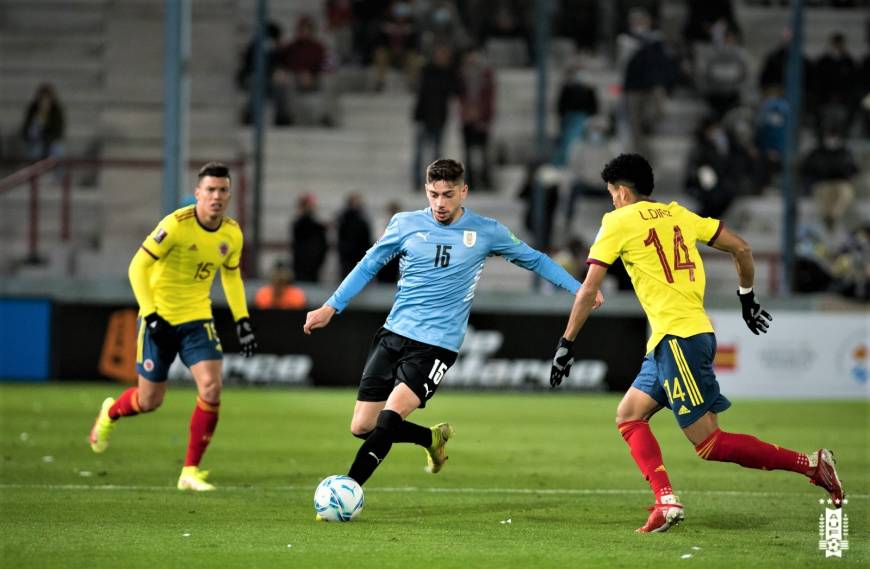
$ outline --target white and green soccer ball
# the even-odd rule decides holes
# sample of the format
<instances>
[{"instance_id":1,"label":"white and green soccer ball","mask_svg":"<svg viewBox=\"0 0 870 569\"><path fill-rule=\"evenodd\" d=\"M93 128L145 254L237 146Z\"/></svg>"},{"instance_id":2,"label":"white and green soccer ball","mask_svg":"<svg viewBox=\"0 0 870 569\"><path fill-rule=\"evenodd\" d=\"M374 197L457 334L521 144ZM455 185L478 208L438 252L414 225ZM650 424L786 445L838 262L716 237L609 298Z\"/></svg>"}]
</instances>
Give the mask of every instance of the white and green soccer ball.
<instances>
[{"instance_id":1,"label":"white and green soccer ball","mask_svg":"<svg viewBox=\"0 0 870 569\"><path fill-rule=\"evenodd\" d=\"M319 483L314 494L314 507L318 516L325 521L347 522L353 519L362 511L364 503L364 496L362 487L350 477L343 475L334 475L326 478Z\"/></svg>"}]
</instances>

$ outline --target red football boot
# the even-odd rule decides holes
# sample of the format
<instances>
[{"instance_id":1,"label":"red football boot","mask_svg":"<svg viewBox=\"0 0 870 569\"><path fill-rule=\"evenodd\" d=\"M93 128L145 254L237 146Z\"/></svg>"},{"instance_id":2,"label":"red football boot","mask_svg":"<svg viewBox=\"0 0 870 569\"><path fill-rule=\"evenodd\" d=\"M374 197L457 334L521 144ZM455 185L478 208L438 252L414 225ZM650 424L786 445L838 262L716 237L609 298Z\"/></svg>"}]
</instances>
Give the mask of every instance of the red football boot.
<instances>
[{"instance_id":1,"label":"red football boot","mask_svg":"<svg viewBox=\"0 0 870 569\"><path fill-rule=\"evenodd\" d=\"M665 532L671 527L681 522L684 518L684 510L678 499L675 495L670 494L659 497L655 505L649 508L650 514L645 525L637 529L636 532L645 533Z\"/></svg>"},{"instance_id":2,"label":"red football boot","mask_svg":"<svg viewBox=\"0 0 870 569\"><path fill-rule=\"evenodd\" d=\"M815 459L815 468L809 472L810 482L815 485L823 488L830 493L831 499L834 505L838 508L842 507L844 495L844 491L836 471L836 463L833 452L827 449L819 449L814 456L810 454L810 463L812 467L813 459Z\"/></svg>"}]
</instances>

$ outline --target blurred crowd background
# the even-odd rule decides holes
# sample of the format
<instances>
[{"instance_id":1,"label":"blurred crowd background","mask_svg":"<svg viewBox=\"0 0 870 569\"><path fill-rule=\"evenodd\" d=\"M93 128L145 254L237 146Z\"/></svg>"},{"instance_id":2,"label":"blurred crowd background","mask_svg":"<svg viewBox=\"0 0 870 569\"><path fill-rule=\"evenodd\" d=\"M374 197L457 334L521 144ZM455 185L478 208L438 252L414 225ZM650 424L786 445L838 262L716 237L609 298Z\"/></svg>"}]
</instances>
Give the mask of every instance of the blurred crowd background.
<instances>
[{"instance_id":1,"label":"blurred crowd background","mask_svg":"<svg viewBox=\"0 0 870 569\"><path fill-rule=\"evenodd\" d=\"M288 284L337 283L375 241L393 212L425 207L424 166L442 155L464 160L471 192L467 206L504 222L582 279L586 252L610 201L598 174L605 160L623 151L642 152L655 166L657 200L680 200L702 215L721 218L750 240L758 257L760 285L772 292L826 293L870 300L870 4L862 0L804 1L801 105L795 109L787 96L786 64L793 37L789 2L734 0L553 0L546 4L543 43L537 3L531 0L274 0L269 3L266 52L267 103L261 246L258 265L247 270L282 289ZM0 271L4 277L122 277L134 249L160 217L160 157L163 111L162 2L90 0L1 0L0 13L0 176L10 176L30 163L54 156L60 162L39 175L39 249L34 257L30 186L0 187L3 248ZM189 158L232 162L235 186L251 167L254 0L195 0L192 6ZM794 161L797 210L794 281L785 287L780 276L783 239L783 163L790 120L799 121L798 151ZM528 290L529 280L495 263L481 284L481 290ZM71 222L65 237L59 219L65 183L70 189ZM716 261L707 270L725 275L722 291L733 289L732 267ZM377 280L394 283L398 268L388 265ZM617 267L610 288L630 287ZM289 307L304 306L304 296L284 298ZM535 128L543 110L544 146ZM233 210L244 219L251 208Z\"/></svg>"}]
</instances>

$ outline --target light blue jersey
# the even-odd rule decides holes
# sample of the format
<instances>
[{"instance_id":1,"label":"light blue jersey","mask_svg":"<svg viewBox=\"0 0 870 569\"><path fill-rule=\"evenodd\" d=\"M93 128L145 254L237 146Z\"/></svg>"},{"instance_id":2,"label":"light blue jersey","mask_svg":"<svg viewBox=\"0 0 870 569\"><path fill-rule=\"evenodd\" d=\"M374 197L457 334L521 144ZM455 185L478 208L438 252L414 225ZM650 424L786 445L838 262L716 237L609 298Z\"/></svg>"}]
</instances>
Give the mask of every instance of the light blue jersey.
<instances>
[{"instance_id":1,"label":"light blue jersey","mask_svg":"<svg viewBox=\"0 0 870 569\"><path fill-rule=\"evenodd\" d=\"M394 304L384 327L392 332L417 341L458 352L465 336L472 300L487 257L498 254L513 263L534 272L554 284L575 295L581 284L546 255L530 247L511 233L505 226L493 219L481 216L466 208L460 218L450 225L443 225L434 219L430 207L419 211L398 213L391 220L383 235L367 252L326 303L341 312L390 259L400 254L400 278Z\"/></svg>"}]
</instances>

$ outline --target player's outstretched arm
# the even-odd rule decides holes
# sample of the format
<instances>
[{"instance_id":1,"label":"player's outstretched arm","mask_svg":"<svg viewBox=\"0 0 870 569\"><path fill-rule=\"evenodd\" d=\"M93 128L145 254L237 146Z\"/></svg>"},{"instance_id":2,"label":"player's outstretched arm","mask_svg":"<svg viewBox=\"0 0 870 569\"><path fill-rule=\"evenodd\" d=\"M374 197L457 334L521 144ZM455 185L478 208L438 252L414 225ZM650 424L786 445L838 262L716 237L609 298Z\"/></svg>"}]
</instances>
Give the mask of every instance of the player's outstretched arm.
<instances>
[{"instance_id":1,"label":"player's outstretched arm","mask_svg":"<svg viewBox=\"0 0 870 569\"><path fill-rule=\"evenodd\" d=\"M573 360L572 349L576 338L592 310L598 307L604 301L599 289L607 272L607 267L595 264L591 264L582 287L577 291L565 331L557 346L556 353L553 360L550 379L551 387L557 387L565 377L569 376Z\"/></svg>"},{"instance_id":2,"label":"player's outstretched arm","mask_svg":"<svg viewBox=\"0 0 870 569\"><path fill-rule=\"evenodd\" d=\"M325 305L315 310L308 312L306 316L306 321L303 327L303 331L306 335L310 335L313 330L326 327L336 312L336 309L329 305Z\"/></svg>"}]
</instances>

